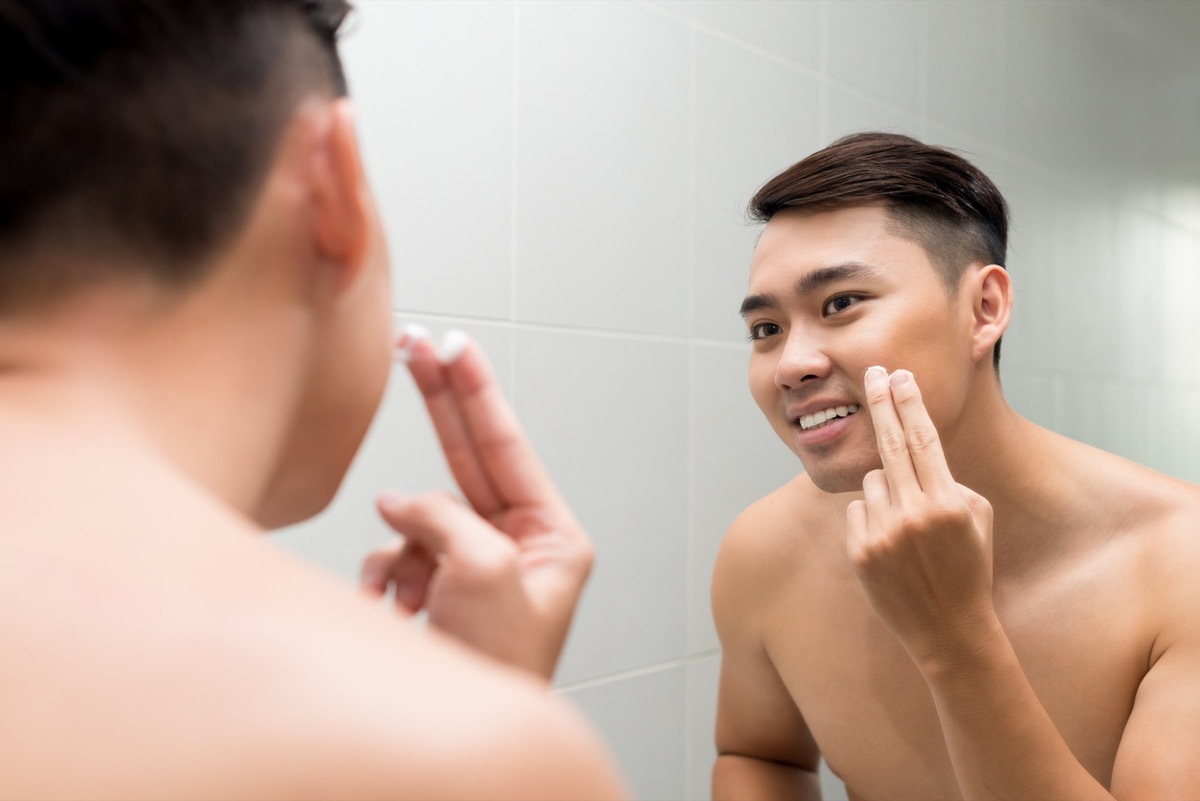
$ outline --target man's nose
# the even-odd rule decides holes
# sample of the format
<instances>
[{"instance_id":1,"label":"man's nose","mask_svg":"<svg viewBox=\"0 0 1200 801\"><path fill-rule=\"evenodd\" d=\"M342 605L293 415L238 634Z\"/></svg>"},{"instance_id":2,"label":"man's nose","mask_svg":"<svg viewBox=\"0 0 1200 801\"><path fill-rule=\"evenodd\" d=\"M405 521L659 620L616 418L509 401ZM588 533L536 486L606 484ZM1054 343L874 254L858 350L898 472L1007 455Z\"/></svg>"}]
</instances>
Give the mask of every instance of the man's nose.
<instances>
[{"instance_id":1,"label":"man's nose","mask_svg":"<svg viewBox=\"0 0 1200 801\"><path fill-rule=\"evenodd\" d=\"M781 389L797 389L804 382L828 376L831 369L831 362L824 342L817 337L798 329L793 329L789 334L777 366L775 380L777 387Z\"/></svg>"}]
</instances>

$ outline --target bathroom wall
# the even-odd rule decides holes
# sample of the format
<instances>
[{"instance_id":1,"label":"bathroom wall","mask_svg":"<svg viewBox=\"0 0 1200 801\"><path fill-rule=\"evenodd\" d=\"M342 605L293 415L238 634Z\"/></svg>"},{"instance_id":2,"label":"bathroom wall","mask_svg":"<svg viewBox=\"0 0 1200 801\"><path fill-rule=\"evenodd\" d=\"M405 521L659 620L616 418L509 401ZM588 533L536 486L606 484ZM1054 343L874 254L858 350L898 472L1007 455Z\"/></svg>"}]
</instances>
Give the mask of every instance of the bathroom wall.
<instances>
[{"instance_id":1,"label":"bathroom wall","mask_svg":"<svg viewBox=\"0 0 1200 801\"><path fill-rule=\"evenodd\" d=\"M741 507L792 477L800 467L763 423L745 388L746 341L737 313L756 230L743 222L743 204L765 179L839 135L868 127L896 130L964 150L998 182L1013 206L1010 270L1016 287L1015 319L1004 343L1003 380L1013 406L1036 421L1169 473L1200 480L1200 350L1200 47L1200 4L1185 2L1012 2L635 0L522 2L361 2L342 45L368 163L391 241L396 320L469 330L485 345L535 444L597 544L599 559L556 681L605 734L639 798L707 798L719 646L709 619L706 587L722 531ZM391 536L373 513L372 498L385 485L412 491L452 486L419 401L399 370L366 445L335 504L320 518L281 534L282 543L350 578L362 554ZM831 778L827 797L845 797Z\"/></svg>"}]
</instances>

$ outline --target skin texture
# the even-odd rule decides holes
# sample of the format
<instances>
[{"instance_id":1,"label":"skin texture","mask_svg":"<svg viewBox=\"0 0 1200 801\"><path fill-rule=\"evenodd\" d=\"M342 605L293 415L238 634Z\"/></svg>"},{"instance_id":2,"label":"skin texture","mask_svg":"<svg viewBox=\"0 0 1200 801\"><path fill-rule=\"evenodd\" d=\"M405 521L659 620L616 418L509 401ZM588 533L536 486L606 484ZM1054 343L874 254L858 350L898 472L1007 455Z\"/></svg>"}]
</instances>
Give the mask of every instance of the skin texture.
<instances>
[{"instance_id":1,"label":"skin texture","mask_svg":"<svg viewBox=\"0 0 1200 801\"><path fill-rule=\"evenodd\" d=\"M0 798L190 798L593 799L625 796L610 761L575 711L545 691L592 557L590 543L540 467L473 342L449 365L422 351L411 367L439 432L459 432L445 443L466 500L437 496L381 500L382 515L437 561L374 558L367 594L344 586L256 537L267 528L309 517L331 500L375 412L389 374L393 344L386 246L362 169L347 100L313 96L298 107L276 151L270 173L248 219L200 285L179 293L133 282L92 287L0 323L0 637L9 656L0 661ZM390 581L392 564L420 567L409 580L408 608L429 608L433 627L410 625L407 610L374 602Z\"/></svg>"},{"instance_id":2,"label":"skin texture","mask_svg":"<svg viewBox=\"0 0 1200 801\"><path fill-rule=\"evenodd\" d=\"M1200 727L1200 640L1195 632L1200 596L1187 570L1200 556L1194 532L1200 501L1195 487L1054 434L1019 417L1005 404L990 359L991 347L1006 325L1012 297L1006 275L996 266L971 265L953 296L941 286L922 248L888 231L886 208L867 206L817 214L781 213L767 225L751 266L750 295L774 298L745 317L756 338L750 368L751 390L772 425L808 470L746 510L732 526L721 550L713 585L714 612L723 647L714 790L716 798L819 798L815 772L822 756L845 782L851 798L1200 798L1195 733ZM798 434L790 419L833 398L864 407L822 438ZM848 261L884 267L801 295L796 291L803 276Z\"/></svg>"}]
</instances>

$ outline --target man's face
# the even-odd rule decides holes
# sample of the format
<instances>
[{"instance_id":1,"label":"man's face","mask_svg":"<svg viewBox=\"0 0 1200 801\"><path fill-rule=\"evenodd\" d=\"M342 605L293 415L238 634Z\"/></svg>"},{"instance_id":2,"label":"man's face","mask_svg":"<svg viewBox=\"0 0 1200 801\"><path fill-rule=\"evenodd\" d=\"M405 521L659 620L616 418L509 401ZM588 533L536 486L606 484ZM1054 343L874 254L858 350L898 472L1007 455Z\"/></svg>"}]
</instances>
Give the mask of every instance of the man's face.
<instances>
[{"instance_id":1,"label":"man's face","mask_svg":"<svg viewBox=\"0 0 1200 801\"><path fill-rule=\"evenodd\" d=\"M967 396L971 362L972 309L963 292L953 298L921 245L897 235L883 205L869 205L818 213L787 211L776 214L764 229L754 255L743 314L753 345L748 377L753 396L780 438L798 455L816 486L827 492L859 491L864 474L881 465L864 393L864 371L871 365L911 369L920 384L927 407L943 438L953 428ZM820 422L826 410L835 410L828 420Z\"/></svg>"}]
</instances>

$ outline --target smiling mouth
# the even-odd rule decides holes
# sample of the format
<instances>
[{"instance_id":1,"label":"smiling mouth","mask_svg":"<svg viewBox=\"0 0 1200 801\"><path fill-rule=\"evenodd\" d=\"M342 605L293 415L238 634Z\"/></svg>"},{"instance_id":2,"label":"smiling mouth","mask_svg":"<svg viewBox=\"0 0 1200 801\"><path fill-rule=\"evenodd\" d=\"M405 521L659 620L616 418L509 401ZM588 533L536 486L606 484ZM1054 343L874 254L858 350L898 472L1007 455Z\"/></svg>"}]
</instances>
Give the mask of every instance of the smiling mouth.
<instances>
[{"instance_id":1,"label":"smiling mouth","mask_svg":"<svg viewBox=\"0 0 1200 801\"><path fill-rule=\"evenodd\" d=\"M855 403L850 405L834 407L808 415L801 416L797 421L801 429L806 431L821 428L836 419L846 417L853 414L859 410L859 406Z\"/></svg>"}]
</instances>

